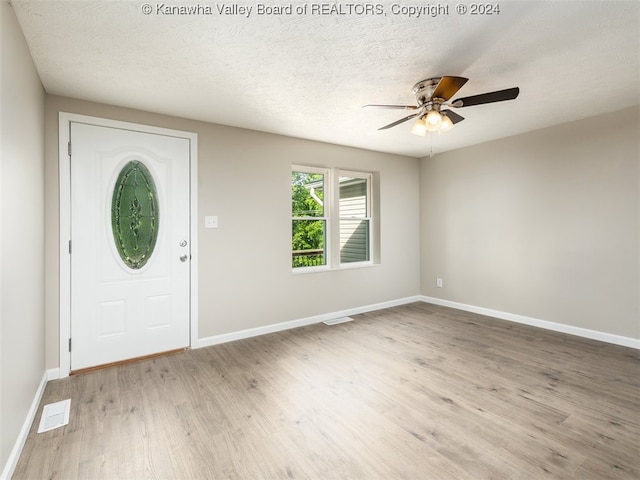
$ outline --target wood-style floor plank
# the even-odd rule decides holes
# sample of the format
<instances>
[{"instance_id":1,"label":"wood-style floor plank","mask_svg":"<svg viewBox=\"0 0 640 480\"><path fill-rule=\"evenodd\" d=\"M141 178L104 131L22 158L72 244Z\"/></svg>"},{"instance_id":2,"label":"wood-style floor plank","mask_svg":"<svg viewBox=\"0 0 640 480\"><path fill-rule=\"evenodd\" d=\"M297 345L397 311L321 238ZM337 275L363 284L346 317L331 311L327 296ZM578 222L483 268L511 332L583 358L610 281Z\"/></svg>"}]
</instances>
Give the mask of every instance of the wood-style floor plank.
<instances>
[{"instance_id":1,"label":"wood-style floor plank","mask_svg":"<svg viewBox=\"0 0 640 480\"><path fill-rule=\"evenodd\" d=\"M428 479L440 480L605 479L628 480L640 478L640 351L543 330L424 303L417 303L355 316L355 321L329 327L321 324L118 366L48 383L39 413L45 404L71 397L71 418L68 426L37 435L38 416L33 424L13 479Z\"/></svg>"}]
</instances>

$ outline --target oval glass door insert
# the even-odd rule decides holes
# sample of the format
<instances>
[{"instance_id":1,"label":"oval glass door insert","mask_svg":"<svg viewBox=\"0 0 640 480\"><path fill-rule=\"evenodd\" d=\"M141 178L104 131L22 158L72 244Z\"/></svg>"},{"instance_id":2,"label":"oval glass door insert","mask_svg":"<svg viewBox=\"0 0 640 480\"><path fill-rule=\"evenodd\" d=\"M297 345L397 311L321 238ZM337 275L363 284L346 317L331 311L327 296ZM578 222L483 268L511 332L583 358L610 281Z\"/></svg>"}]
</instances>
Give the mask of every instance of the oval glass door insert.
<instances>
[{"instance_id":1,"label":"oval glass door insert","mask_svg":"<svg viewBox=\"0 0 640 480\"><path fill-rule=\"evenodd\" d=\"M135 160L126 164L119 174L113 191L111 213L111 220L114 239L118 253L126 266L132 269L140 269L147 263L154 250L158 236L159 218L157 195L155 184L150 172L142 162Z\"/></svg>"}]
</instances>

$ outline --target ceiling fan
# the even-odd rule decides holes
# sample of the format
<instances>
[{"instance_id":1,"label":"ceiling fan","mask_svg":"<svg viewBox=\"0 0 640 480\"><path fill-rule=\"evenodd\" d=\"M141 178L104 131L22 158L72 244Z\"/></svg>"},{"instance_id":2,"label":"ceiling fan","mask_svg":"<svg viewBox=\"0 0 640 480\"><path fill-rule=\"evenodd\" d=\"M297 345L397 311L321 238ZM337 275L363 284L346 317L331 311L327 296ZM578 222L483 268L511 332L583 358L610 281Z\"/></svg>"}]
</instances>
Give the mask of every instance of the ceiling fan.
<instances>
[{"instance_id":1,"label":"ceiling fan","mask_svg":"<svg viewBox=\"0 0 640 480\"><path fill-rule=\"evenodd\" d=\"M378 129L383 130L391 128L409 120L418 117L410 132L424 136L428 132L436 132L443 133L450 130L457 123L461 122L465 118L450 109L504 101L516 99L520 91L517 87L460 98L453 101L449 101L468 80L467 78L452 76L444 76L422 80L414 85L412 91L416 97L417 105L366 105L362 108L403 109L415 112L399 120L393 122Z\"/></svg>"}]
</instances>

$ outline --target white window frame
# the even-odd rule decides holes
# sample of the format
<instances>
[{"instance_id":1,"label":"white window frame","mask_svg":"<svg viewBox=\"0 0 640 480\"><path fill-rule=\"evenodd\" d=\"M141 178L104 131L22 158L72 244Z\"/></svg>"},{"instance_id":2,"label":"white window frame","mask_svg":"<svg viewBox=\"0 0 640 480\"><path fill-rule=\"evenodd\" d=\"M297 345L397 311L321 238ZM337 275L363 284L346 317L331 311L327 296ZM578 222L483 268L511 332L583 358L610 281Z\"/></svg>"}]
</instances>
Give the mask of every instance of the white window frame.
<instances>
[{"instance_id":1,"label":"white window frame","mask_svg":"<svg viewBox=\"0 0 640 480\"><path fill-rule=\"evenodd\" d=\"M336 182L335 189L337 192L336 211L337 215L337 226L336 230L338 235L337 243L338 247L338 263L341 268L356 268L360 266L367 266L372 264L373 252L373 236L372 192L373 174L366 172L337 169L336 172ZM340 258L340 239L339 239L341 223L342 220L366 220L368 223L368 260L353 262L342 262ZM348 177L366 180L366 209L367 215L364 217L344 217L340 216L340 177Z\"/></svg>"},{"instance_id":2,"label":"white window frame","mask_svg":"<svg viewBox=\"0 0 640 480\"><path fill-rule=\"evenodd\" d=\"M292 165L291 172L299 172L315 174L320 174L324 176L324 182L323 217L295 217L291 216L291 220L324 220L325 224L324 254L325 260L325 265L299 267L291 267L293 272L328 270L331 263L330 252L332 251L331 246L331 227L329 219L330 217L330 209L332 202L329 197L331 189L332 175L331 169L299 165ZM293 232L290 233L289 238L290 243Z\"/></svg>"},{"instance_id":3,"label":"white window frame","mask_svg":"<svg viewBox=\"0 0 640 480\"><path fill-rule=\"evenodd\" d=\"M325 219L325 265L302 267L290 267L294 274L369 267L374 264L374 221L375 216L373 210L373 173L369 172L293 164L290 171L323 174L325 179L324 205L324 217L311 217L308 219ZM369 259L364 261L342 263L340 259L340 219L350 219L354 217L340 217L340 177L362 178L366 180L367 210L367 217L355 217L355 218L367 220L369 225L368 238ZM292 231L288 241L291 242ZM298 218L291 216L292 220Z\"/></svg>"}]
</instances>

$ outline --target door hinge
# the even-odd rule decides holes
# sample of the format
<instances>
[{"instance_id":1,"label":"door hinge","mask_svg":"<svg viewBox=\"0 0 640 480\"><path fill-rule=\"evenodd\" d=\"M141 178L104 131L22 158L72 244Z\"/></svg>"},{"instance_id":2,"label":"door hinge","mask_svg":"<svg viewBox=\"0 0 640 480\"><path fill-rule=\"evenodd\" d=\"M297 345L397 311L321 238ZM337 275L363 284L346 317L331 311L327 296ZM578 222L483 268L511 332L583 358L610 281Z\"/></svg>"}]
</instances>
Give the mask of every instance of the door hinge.
<instances>
[{"instance_id":1,"label":"door hinge","mask_svg":"<svg viewBox=\"0 0 640 480\"><path fill-rule=\"evenodd\" d=\"M69 338L68 346L69 352L71 352L71 348L72 342L71 338Z\"/></svg>"},{"instance_id":2,"label":"door hinge","mask_svg":"<svg viewBox=\"0 0 640 480\"><path fill-rule=\"evenodd\" d=\"M71 157L72 153L72 145L70 140L68 143L68 156Z\"/></svg>"},{"instance_id":3,"label":"door hinge","mask_svg":"<svg viewBox=\"0 0 640 480\"><path fill-rule=\"evenodd\" d=\"M70 239L68 245L69 254L73 253L72 252L72 242Z\"/></svg>"}]
</instances>

